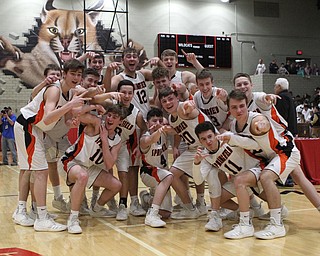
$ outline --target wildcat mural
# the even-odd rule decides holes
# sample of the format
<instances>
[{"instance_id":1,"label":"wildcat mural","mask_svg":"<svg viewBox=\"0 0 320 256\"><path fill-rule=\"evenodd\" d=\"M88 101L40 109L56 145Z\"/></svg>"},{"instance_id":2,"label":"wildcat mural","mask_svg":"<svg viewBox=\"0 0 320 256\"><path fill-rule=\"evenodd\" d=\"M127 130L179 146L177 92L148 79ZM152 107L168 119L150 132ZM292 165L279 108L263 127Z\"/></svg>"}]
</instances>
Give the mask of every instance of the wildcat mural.
<instances>
[{"instance_id":1,"label":"wildcat mural","mask_svg":"<svg viewBox=\"0 0 320 256\"><path fill-rule=\"evenodd\" d=\"M107 40L112 31L109 29L104 29L100 21L96 20L99 14L97 11L103 9L105 0L99 0L94 4L86 9L90 10L86 14L82 11L57 9L53 5L54 0L47 0L41 12L41 20L38 18L38 27L34 28L33 34L37 35L37 41L31 47L20 46L11 44L9 40L0 35L0 67L7 73L11 73L20 78L23 84L31 88L35 86L43 80L43 71L48 64L55 63L62 66L64 61L81 56L84 51L84 37L86 34L86 51L98 51L119 49L121 46L115 39ZM140 58L147 58L142 46L143 53ZM105 44L108 40L108 45Z\"/></svg>"}]
</instances>

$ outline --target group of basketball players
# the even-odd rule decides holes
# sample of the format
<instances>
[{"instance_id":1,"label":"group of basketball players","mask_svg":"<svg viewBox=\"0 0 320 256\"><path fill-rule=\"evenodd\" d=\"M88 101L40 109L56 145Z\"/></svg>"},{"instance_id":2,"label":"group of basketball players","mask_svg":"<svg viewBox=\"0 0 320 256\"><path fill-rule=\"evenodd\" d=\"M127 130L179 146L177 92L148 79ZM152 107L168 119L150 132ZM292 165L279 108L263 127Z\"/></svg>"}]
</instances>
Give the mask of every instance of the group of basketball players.
<instances>
[{"instance_id":1,"label":"group of basketball players","mask_svg":"<svg viewBox=\"0 0 320 256\"><path fill-rule=\"evenodd\" d=\"M222 219L231 216L240 222L223 235L228 239L238 239L254 236L260 239L272 239L287 235L282 219L287 215L287 209L281 203L280 194L275 184L278 179L283 183L290 174L316 208L320 211L320 198L312 184L306 179L300 167L300 154L294 143L293 135L286 129L287 123L278 113L273 103L278 99L276 95L252 91L253 85L248 74L238 72L233 79L234 89L229 94L222 88L215 87L211 71L202 67L193 53L183 53L188 61L197 69L197 73L176 70L178 58L176 51L168 49L161 54L161 58L152 58L146 64L156 67L152 70L145 68L138 70L139 54L134 48L127 48L123 50L122 63L112 62L106 68L105 76L100 75L105 62L103 55L88 53L79 60L88 59L94 69L85 69L81 61L75 59L65 62L61 80L58 74L49 75L35 90L29 104L23 107L15 125L15 132L20 169L18 205L12 217L15 223L24 226L33 226L36 231L62 231L67 229L69 233L77 234L82 232L79 220L79 214L89 214L93 217L114 217L120 221L128 219L127 198L129 193L131 198L129 212L132 216L145 216L145 224L154 227L162 227L166 225L165 219L188 219L208 215L205 230L218 231L222 228ZM48 175L53 186L54 194L53 207L70 214L66 226L53 221L57 216L47 211L46 194ZM70 199L68 204L61 193L57 162L61 160L67 174L66 182L70 189ZM262 230L255 232L252 222L253 217L269 219L269 224ZM69 128L79 127L79 137L71 146L67 139ZM196 183L196 199L194 203L189 187L189 177ZM140 192L140 203L138 196L138 183L139 171L141 180L149 189ZM209 214L205 201L205 182L207 182L210 200ZM30 189L32 196L32 210L27 214L27 199ZM265 214L257 196L268 203L269 213ZM92 188L91 204L87 205L86 188ZM149 97L148 80L154 84L154 94ZM174 163L168 163L168 150L171 145ZM170 186L177 196L172 200ZM173 201L177 203L178 210L174 211ZM118 73L120 66L125 69ZM118 170L115 176L113 167ZM237 196L237 204L233 199ZM119 199L118 205L115 196Z\"/></svg>"}]
</instances>

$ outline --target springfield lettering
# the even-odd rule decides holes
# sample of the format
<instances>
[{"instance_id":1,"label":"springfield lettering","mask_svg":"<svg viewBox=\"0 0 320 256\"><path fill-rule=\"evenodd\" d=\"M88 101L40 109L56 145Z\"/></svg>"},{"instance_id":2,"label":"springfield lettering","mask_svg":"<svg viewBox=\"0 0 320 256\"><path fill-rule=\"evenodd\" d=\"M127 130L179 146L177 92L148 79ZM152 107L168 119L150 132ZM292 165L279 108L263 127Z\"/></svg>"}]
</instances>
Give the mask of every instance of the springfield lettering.
<instances>
[{"instance_id":1,"label":"springfield lettering","mask_svg":"<svg viewBox=\"0 0 320 256\"><path fill-rule=\"evenodd\" d=\"M184 122L181 123L176 127L173 129L179 134L188 127L186 123Z\"/></svg>"},{"instance_id":2,"label":"springfield lettering","mask_svg":"<svg viewBox=\"0 0 320 256\"><path fill-rule=\"evenodd\" d=\"M220 167L229 157L232 153L233 152L231 148L230 147L226 147L226 148L222 153L212 165L217 168L221 168Z\"/></svg>"}]
</instances>

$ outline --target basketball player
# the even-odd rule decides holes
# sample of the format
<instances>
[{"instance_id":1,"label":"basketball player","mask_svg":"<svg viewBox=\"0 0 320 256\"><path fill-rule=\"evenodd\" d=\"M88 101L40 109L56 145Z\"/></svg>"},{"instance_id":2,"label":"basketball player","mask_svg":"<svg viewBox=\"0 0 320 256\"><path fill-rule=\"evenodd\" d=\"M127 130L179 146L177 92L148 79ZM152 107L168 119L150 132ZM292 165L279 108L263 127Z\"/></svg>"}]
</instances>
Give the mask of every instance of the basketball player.
<instances>
[{"instance_id":1,"label":"basketball player","mask_svg":"<svg viewBox=\"0 0 320 256\"><path fill-rule=\"evenodd\" d=\"M121 182L114 177L109 171L115 163L121 146L121 137L114 131L124 118L126 114L125 110L118 105L113 105L106 110L106 114L101 118L90 113L84 114L80 117L82 123L86 124L84 131L77 140L65 153L61 160L67 173L67 184L71 189L71 211L67 225L69 233L77 234L82 232L78 218L81 202L82 202L86 185L88 188L95 186L104 188L94 207L90 209L90 215L94 217L115 217L115 214L111 215L109 210L103 207L121 188ZM97 105L97 111L101 107Z\"/></svg>"},{"instance_id":2,"label":"basketball player","mask_svg":"<svg viewBox=\"0 0 320 256\"><path fill-rule=\"evenodd\" d=\"M233 80L234 88L240 90L246 94L248 100L247 105L249 111L253 111L264 114L278 123L283 127L287 127L287 123L283 117L279 114L273 103L274 103L279 96L272 94L266 94L263 92L252 92L253 86L251 79L249 75L245 73L239 73L234 76ZM294 180L294 182L300 186L306 196L315 207L319 210L320 204L320 198L315 188L303 174L300 164L295 168L298 169L290 174ZM285 218L289 210L282 204L282 217ZM258 216L260 219L264 219L268 220L270 216L270 213Z\"/></svg>"},{"instance_id":3,"label":"basketball player","mask_svg":"<svg viewBox=\"0 0 320 256\"><path fill-rule=\"evenodd\" d=\"M173 128L171 128L163 124L164 119L162 110L155 108L151 108L147 115L147 122L148 130L140 139L140 149L142 153L142 161L143 165L140 170L140 175L141 179L146 186L150 188L151 193L148 195L146 190L140 192L140 196L142 205L147 204L148 206L152 203L150 208L148 210L145 220L145 224L154 227L162 227L167 224L160 217L168 218L172 211L172 202L170 190L170 186L173 179L172 173L168 169L168 143L167 132Z\"/></svg>"},{"instance_id":4,"label":"basketball player","mask_svg":"<svg viewBox=\"0 0 320 256\"><path fill-rule=\"evenodd\" d=\"M116 91L118 85L120 81L125 79L133 82L134 86L134 96L132 102L132 104L138 108L142 114L144 119L146 120L146 115L150 108L150 101L148 88L146 82L147 81L152 81L151 70L145 69L138 70L139 60L139 55L136 49L128 47L129 48L125 48L122 54L122 63L124 67L124 71L119 74L112 76L114 71L118 69L118 68L121 63L113 63L108 65L105 76L104 82L103 82L107 89L107 91ZM145 215L145 212L140 205L139 200L137 195L138 191L138 173L141 161L138 157L134 166L130 166L128 173L130 182L129 185L129 191L131 196L132 202L130 205L130 213L136 216ZM153 57L149 61L150 66L161 65L162 63L158 57Z\"/></svg>"},{"instance_id":5,"label":"basketball player","mask_svg":"<svg viewBox=\"0 0 320 256\"><path fill-rule=\"evenodd\" d=\"M244 151L243 148L232 146L219 140L215 128L211 122L203 122L196 126L195 131L202 145L205 149L199 147L196 155L194 159L193 176L196 184L200 184L205 180L207 181L208 185L211 202L211 206L212 210L209 216L209 220L205 227L206 230L217 231L222 228L222 222L219 213L220 205L237 194L239 206L241 208L243 200L238 192L236 181L246 173L251 173L252 182L251 185L255 187L261 171L260 160L251 156ZM249 221L249 196L248 191L245 190L243 197L247 200L243 203L247 203L247 221ZM222 172L228 173L230 175L232 182L234 179L235 185L231 187L231 182L225 182L224 176L220 177ZM244 148L250 149L258 144L252 140L245 144L242 144ZM227 208L235 210L239 207L234 202L230 207L230 201ZM225 196L222 196L222 184L225 191ZM240 216L241 220L243 216L241 211ZM233 187L237 189L230 189ZM226 193L228 191L230 195Z\"/></svg>"},{"instance_id":6,"label":"basketball player","mask_svg":"<svg viewBox=\"0 0 320 256\"><path fill-rule=\"evenodd\" d=\"M209 69L203 69L196 72L196 80L199 91L194 94L193 99L195 103L197 108L199 109L209 117L217 129L221 128L227 117L228 112L227 101L227 92L221 88L217 88L213 86L213 77Z\"/></svg>"},{"instance_id":7,"label":"basketball player","mask_svg":"<svg viewBox=\"0 0 320 256\"><path fill-rule=\"evenodd\" d=\"M194 74L192 72L188 71L177 71L176 68L178 61L178 55L174 50L170 49L165 49L161 54L161 59L166 68L168 69L169 73L170 81L173 83L183 83L186 87L190 83L196 83L196 79ZM190 63L198 70L203 69L203 67L199 62L196 57L194 53L185 53L183 50L182 54L183 53L189 63Z\"/></svg>"},{"instance_id":8,"label":"basketball player","mask_svg":"<svg viewBox=\"0 0 320 256\"><path fill-rule=\"evenodd\" d=\"M286 231L281 218L281 201L280 194L276 186L275 181L280 178L283 183L287 177L300 163L300 154L293 141L293 137L291 133L283 128L280 124L267 117L267 116L252 112L248 112L246 94L239 90L234 90L229 93L228 103L230 113L235 119L231 125L231 132L252 137L257 143L261 150L257 151L259 148L252 148L256 150L255 154L260 154L270 161L260 174L260 181L266 197L270 211L270 221L266 228L260 231L254 233L254 236L260 239L272 239L285 236ZM253 232L246 234L241 233L250 230L251 223L248 224L246 229L243 228L244 223L239 223L233 230L225 234L226 237L236 239L241 238L246 235L249 236ZM254 230L252 226L250 231Z\"/></svg>"},{"instance_id":9,"label":"basketball player","mask_svg":"<svg viewBox=\"0 0 320 256\"><path fill-rule=\"evenodd\" d=\"M159 93L159 99L164 110L170 114L169 119L169 123L180 137L184 139L188 145L188 149L183 152L174 162L170 169L174 176L172 186L183 202L183 208L181 212L178 212L171 215L172 218L182 219L187 218L197 218L201 214L206 214L207 212L204 200L204 187L197 188L197 201L199 210L193 206L187 187L181 178L185 173L190 177L192 177L192 169L193 159L196 153L196 150L200 143L194 131L196 125L207 120L209 121L209 118L196 108L193 101L179 102L176 91L173 91L170 87L162 89Z\"/></svg>"},{"instance_id":10,"label":"basketball player","mask_svg":"<svg viewBox=\"0 0 320 256\"><path fill-rule=\"evenodd\" d=\"M147 127L141 112L131 103L134 96L134 85L132 81L128 80L121 80L118 85L117 91L119 92L121 105L128 110L128 115L122 122L116 131L121 137L122 144L116 164L119 178L122 184L122 187L120 191L120 195L119 208L116 219L119 220L125 220L128 218L127 211L127 198L128 194L130 177L129 178L128 171L130 166L134 166L137 158L140 159L139 140L140 137L137 133L137 126L143 134L147 129ZM145 210L139 208L139 202L131 195L131 204L130 206L131 214L137 216L141 216L146 214ZM103 101L110 104L110 102L106 102L104 98L105 93L95 97L94 99L96 103L100 103Z\"/></svg>"},{"instance_id":11,"label":"basketball player","mask_svg":"<svg viewBox=\"0 0 320 256\"><path fill-rule=\"evenodd\" d=\"M13 215L14 222L20 225L27 226L34 226L35 231L61 231L66 229L66 226L57 223L50 218L47 213L46 202L46 196L48 172L48 166L46 161L44 161L46 152L43 140L44 136L44 132L50 131L63 116L74 108L83 105L85 101L91 98L83 98L84 93L80 95L75 95L69 101L69 94L71 89L76 87L81 80L84 67L82 63L77 60L70 60L64 64L64 77L61 81L59 86L51 86L43 88L31 102L21 109L21 114L18 118L14 128L15 132L17 149L19 160L20 169L21 169L19 180L19 203L17 208ZM37 207L38 218L34 222L27 214L26 209L26 205L29 189L30 172L34 172L35 177L34 184L34 191Z\"/></svg>"}]
</instances>

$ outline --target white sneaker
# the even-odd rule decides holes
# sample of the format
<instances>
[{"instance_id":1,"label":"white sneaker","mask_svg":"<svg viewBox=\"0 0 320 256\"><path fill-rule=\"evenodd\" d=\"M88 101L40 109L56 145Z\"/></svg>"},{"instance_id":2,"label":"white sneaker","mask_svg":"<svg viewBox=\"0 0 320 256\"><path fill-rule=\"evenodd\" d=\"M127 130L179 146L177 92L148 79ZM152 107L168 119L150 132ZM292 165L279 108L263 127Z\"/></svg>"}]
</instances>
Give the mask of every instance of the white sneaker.
<instances>
[{"instance_id":1,"label":"white sneaker","mask_svg":"<svg viewBox=\"0 0 320 256\"><path fill-rule=\"evenodd\" d=\"M146 215L146 211L142 208L141 204L140 204L138 199L137 199L132 202L131 202L130 206L129 213L134 216L144 216Z\"/></svg>"},{"instance_id":2,"label":"white sneaker","mask_svg":"<svg viewBox=\"0 0 320 256\"><path fill-rule=\"evenodd\" d=\"M199 211L196 207L192 210L190 210L186 208L183 208L180 212L172 213L171 216L172 219L195 219L199 217L200 216L200 212Z\"/></svg>"},{"instance_id":3,"label":"white sneaker","mask_svg":"<svg viewBox=\"0 0 320 256\"><path fill-rule=\"evenodd\" d=\"M80 222L77 216L73 216L71 219L71 216L70 216L67 222L68 233L74 234L78 234L82 233L82 230L80 226Z\"/></svg>"},{"instance_id":4,"label":"white sneaker","mask_svg":"<svg viewBox=\"0 0 320 256\"><path fill-rule=\"evenodd\" d=\"M254 233L254 236L259 239L262 239L267 240L276 238L280 237L284 237L286 235L286 231L284 226L283 223L279 224L276 224L275 219L272 217L270 217L270 221L268 225L262 230Z\"/></svg>"},{"instance_id":5,"label":"white sneaker","mask_svg":"<svg viewBox=\"0 0 320 256\"><path fill-rule=\"evenodd\" d=\"M229 214L234 211L226 208L220 208L218 212L219 214L221 219L223 220L227 219L228 214Z\"/></svg>"},{"instance_id":6,"label":"white sneaker","mask_svg":"<svg viewBox=\"0 0 320 256\"><path fill-rule=\"evenodd\" d=\"M251 208L253 211L253 218L258 218L263 215L265 214L265 212L263 208L262 209L262 205L263 201L261 201L259 205L260 206L255 207L251 207Z\"/></svg>"},{"instance_id":7,"label":"white sneaker","mask_svg":"<svg viewBox=\"0 0 320 256\"><path fill-rule=\"evenodd\" d=\"M239 224L233 225L233 229L232 230L225 233L224 232L224 237L230 239L240 239L248 237L252 237L254 234L254 228L252 224L247 225L245 224L240 220Z\"/></svg>"},{"instance_id":8,"label":"white sneaker","mask_svg":"<svg viewBox=\"0 0 320 256\"><path fill-rule=\"evenodd\" d=\"M110 211L114 212L116 215L118 212L118 210L117 201L113 198L107 202L107 205Z\"/></svg>"},{"instance_id":9,"label":"white sneaker","mask_svg":"<svg viewBox=\"0 0 320 256\"><path fill-rule=\"evenodd\" d=\"M218 212L214 211L212 211L209 215L209 220L205 226L205 230L214 231L219 231L222 227L222 219L220 217Z\"/></svg>"},{"instance_id":10,"label":"white sneaker","mask_svg":"<svg viewBox=\"0 0 320 256\"><path fill-rule=\"evenodd\" d=\"M36 210L31 207L30 210L29 214L30 218L31 218L35 221L37 218L37 210ZM58 218L58 215L57 214L49 213L48 211L47 215L48 213L48 217L54 220Z\"/></svg>"},{"instance_id":11,"label":"white sneaker","mask_svg":"<svg viewBox=\"0 0 320 256\"><path fill-rule=\"evenodd\" d=\"M67 213L69 212L67 205L67 203L65 199L64 200L63 195L60 195L58 198L53 200L52 202L52 206L62 212Z\"/></svg>"},{"instance_id":12,"label":"white sneaker","mask_svg":"<svg viewBox=\"0 0 320 256\"><path fill-rule=\"evenodd\" d=\"M288 209L283 203L281 206L281 218L282 220L287 218L289 214L289 210ZM270 212L266 213L258 217L261 220L270 220Z\"/></svg>"},{"instance_id":13,"label":"white sneaker","mask_svg":"<svg viewBox=\"0 0 320 256\"><path fill-rule=\"evenodd\" d=\"M105 208L103 208L99 211L97 211L97 212L92 209L89 210L89 212L90 216L95 217L105 217L107 218L116 217L116 213L113 212Z\"/></svg>"},{"instance_id":14,"label":"white sneaker","mask_svg":"<svg viewBox=\"0 0 320 256\"><path fill-rule=\"evenodd\" d=\"M128 214L127 209L124 204L120 204L118 210L118 212L116 216L116 220L121 221L127 220L128 218Z\"/></svg>"},{"instance_id":15,"label":"white sneaker","mask_svg":"<svg viewBox=\"0 0 320 256\"><path fill-rule=\"evenodd\" d=\"M34 220L27 214L26 209L23 209L23 210L19 212L18 207L13 214L12 217L14 222L19 225L29 227L34 225Z\"/></svg>"},{"instance_id":16,"label":"white sneaker","mask_svg":"<svg viewBox=\"0 0 320 256\"><path fill-rule=\"evenodd\" d=\"M142 208L146 211L148 211L148 210L151 206L149 202L150 202L151 195L150 194L147 190L142 190L139 194L139 196Z\"/></svg>"},{"instance_id":17,"label":"white sneaker","mask_svg":"<svg viewBox=\"0 0 320 256\"><path fill-rule=\"evenodd\" d=\"M67 226L65 225L60 224L56 222L47 215L45 219L41 220L37 218L34 223L34 229L37 231L41 231L56 232L63 231L67 229Z\"/></svg>"},{"instance_id":18,"label":"white sneaker","mask_svg":"<svg viewBox=\"0 0 320 256\"><path fill-rule=\"evenodd\" d=\"M200 204L200 203L197 199L196 202L196 207L198 208L200 215L198 216L203 216L208 214L208 212L205 202L204 204Z\"/></svg>"},{"instance_id":19,"label":"white sneaker","mask_svg":"<svg viewBox=\"0 0 320 256\"><path fill-rule=\"evenodd\" d=\"M148 211L148 212L145 219L145 224L147 225L155 228L160 227L164 227L166 224L167 223L161 220L161 216L158 214L158 210L155 210L151 208Z\"/></svg>"}]
</instances>

